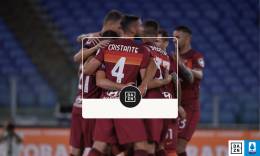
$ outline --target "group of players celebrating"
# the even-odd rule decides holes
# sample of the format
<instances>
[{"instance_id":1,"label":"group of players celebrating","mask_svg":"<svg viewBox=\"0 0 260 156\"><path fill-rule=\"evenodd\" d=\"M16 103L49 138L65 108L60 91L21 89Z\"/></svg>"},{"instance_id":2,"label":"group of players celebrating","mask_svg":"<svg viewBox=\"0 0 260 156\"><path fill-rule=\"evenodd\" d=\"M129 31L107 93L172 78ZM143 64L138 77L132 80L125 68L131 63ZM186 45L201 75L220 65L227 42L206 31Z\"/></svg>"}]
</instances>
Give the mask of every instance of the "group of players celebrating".
<instances>
[{"instance_id":1,"label":"group of players celebrating","mask_svg":"<svg viewBox=\"0 0 260 156\"><path fill-rule=\"evenodd\" d=\"M199 103L199 87L203 74L204 63L202 54L196 51L191 48L191 30L185 26L177 26L173 32L173 36L179 41L173 40L173 41L179 52L171 55L167 52L169 41L167 32L162 29L156 21L148 20L143 23L139 17L131 15L124 15L120 12L116 10L111 10L104 19L102 28L100 32L89 33L78 37L78 42L83 43L83 48L74 57L74 61L80 64L79 69L79 83L77 96L73 105L71 125L70 146L71 144L71 156L78 156L82 155L85 148L90 148L88 156L118 155L137 156L162 156L171 155L186 156L186 147L194 132L200 116ZM119 92L125 87L130 85L137 86L144 98L177 98L177 94L179 101L178 107L179 117L176 119L89 119L84 119L81 114L82 98L119 98ZM135 41L135 36L140 36L142 41ZM177 65L179 70L177 75ZM177 54L179 58L177 62Z\"/></svg>"}]
</instances>

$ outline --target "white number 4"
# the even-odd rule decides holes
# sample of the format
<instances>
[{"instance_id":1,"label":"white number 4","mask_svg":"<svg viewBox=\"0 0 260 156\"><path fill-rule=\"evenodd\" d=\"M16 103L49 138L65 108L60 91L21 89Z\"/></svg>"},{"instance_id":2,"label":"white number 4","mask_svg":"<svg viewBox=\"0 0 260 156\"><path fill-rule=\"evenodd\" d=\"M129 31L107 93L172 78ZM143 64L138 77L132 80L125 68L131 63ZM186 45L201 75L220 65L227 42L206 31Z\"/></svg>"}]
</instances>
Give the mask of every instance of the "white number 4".
<instances>
[{"instance_id":1,"label":"white number 4","mask_svg":"<svg viewBox=\"0 0 260 156\"><path fill-rule=\"evenodd\" d=\"M124 77L124 75L123 71L126 59L126 57L121 57L117 62L116 64L111 71L111 75L117 78L116 82L118 83L122 83L121 82Z\"/></svg>"}]
</instances>

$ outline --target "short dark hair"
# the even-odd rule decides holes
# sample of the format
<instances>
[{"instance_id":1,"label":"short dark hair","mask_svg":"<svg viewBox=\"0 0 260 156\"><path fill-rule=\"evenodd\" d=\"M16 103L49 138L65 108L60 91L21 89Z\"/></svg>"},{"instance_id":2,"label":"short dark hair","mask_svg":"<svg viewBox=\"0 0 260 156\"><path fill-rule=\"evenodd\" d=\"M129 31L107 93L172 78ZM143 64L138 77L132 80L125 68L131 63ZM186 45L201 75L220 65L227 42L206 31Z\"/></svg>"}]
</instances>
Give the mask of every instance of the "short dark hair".
<instances>
[{"instance_id":1,"label":"short dark hair","mask_svg":"<svg viewBox=\"0 0 260 156\"><path fill-rule=\"evenodd\" d=\"M123 15L120 11L116 10L113 10L109 11L106 15L104 19L103 24L107 23L109 21L117 21L122 19Z\"/></svg>"},{"instance_id":2,"label":"short dark hair","mask_svg":"<svg viewBox=\"0 0 260 156\"><path fill-rule=\"evenodd\" d=\"M192 32L190 28L186 26L180 25L182 26L178 26L174 29L177 31L181 31L189 34L190 35L192 35Z\"/></svg>"},{"instance_id":3,"label":"short dark hair","mask_svg":"<svg viewBox=\"0 0 260 156\"><path fill-rule=\"evenodd\" d=\"M121 23L121 26L123 30L123 31L127 31L130 25L134 22L138 21L139 19L139 17L138 16L130 15L127 15L123 16Z\"/></svg>"},{"instance_id":4,"label":"short dark hair","mask_svg":"<svg viewBox=\"0 0 260 156\"><path fill-rule=\"evenodd\" d=\"M159 35L160 33L162 37L169 37L169 36L167 31L163 29L160 29L158 32ZM163 38L163 40L168 40L168 38Z\"/></svg>"},{"instance_id":5,"label":"short dark hair","mask_svg":"<svg viewBox=\"0 0 260 156\"><path fill-rule=\"evenodd\" d=\"M160 30L159 29L159 25L158 22L157 22L154 20L148 20L144 22L143 26L146 28L150 28L156 31Z\"/></svg>"},{"instance_id":6,"label":"short dark hair","mask_svg":"<svg viewBox=\"0 0 260 156\"><path fill-rule=\"evenodd\" d=\"M156 36L157 35L159 30L159 26L158 22L157 22L153 20L148 20L146 21L145 21L143 25L144 29L144 35L152 36Z\"/></svg>"},{"instance_id":7,"label":"short dark hair","mask_svg":"<svg viewBox=\"0 0 260 156\"><path fill-rule=\"evenodd\" d=\"M106 31L102 33L102 37L111 37L111 39L116 39L112 37L119 37L118 33L114 32L116 31L109 30L107 31Z\"/></svg>"}]
</instances>

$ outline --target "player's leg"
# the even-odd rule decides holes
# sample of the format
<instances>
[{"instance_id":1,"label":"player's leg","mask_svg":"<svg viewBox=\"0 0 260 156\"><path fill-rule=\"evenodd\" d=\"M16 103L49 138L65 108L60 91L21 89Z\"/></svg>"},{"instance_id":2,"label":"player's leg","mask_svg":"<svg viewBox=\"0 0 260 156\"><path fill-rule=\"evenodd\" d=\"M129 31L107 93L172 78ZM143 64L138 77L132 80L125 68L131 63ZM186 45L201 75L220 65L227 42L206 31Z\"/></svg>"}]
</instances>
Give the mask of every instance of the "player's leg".
<instances>
[{"instance_id":1,"label":"player's leg","mask_svg":"<svg viewBox=\"0 0 260 156\"><path fill-rule=\"evenodd\" d=\"M72 146L70 146L70 156L80 156L81 152L82 151L78 148L76 148Z\"/></svg>"},{"instance_id":2,"label":"player's leg","mask_svg":"<svg viewBox=\"0 0 260 156\"><path fill-rule=\"evenodd\" d=\"M105 155L107 147L107 143L106 143L102 141L94 141L94 143L92 147L92 148L88 154L88 156L101 156Z\"/></svg>"},{"instance_id":3,"label":"player's leg","mask_svg":"<svg viewBox=\"0 0 260 156\"><path fill-rule=\"evenodd\" d=\"M187 156L186 149L186 147L188 143L188 141L184 139L180 138L178 138L177 145L177 150L178 156Z\"/></svg>"},{"instance_id":4,"label":"player's leg","mask_svg":"<svg viewBox=\"0 0 260 156\"><path fill-rule=\"evenodd\" d=\"M177 152L178 156L185 156L187 155L186 150L187 145L196 129L196 127L199 121L200 116L200 112L197 110L185 109L187 115L186 119L183 119L179 121L179 129L180 131L178 135L177 146Z\"/></svg>"},{"instance_id":5,"label":"player's leg","mask_svg":"<svg viewBox=\"0 0 260 156\"><path fill-rule=\"evenodd\" d=\"M147 156L147 136L146 131L143 120L139 119L115 119L114 121L116 133L120 144L129 144L133 143L134 154L132 155L137 156Z\"/></svg>"},{"instance_id":6,"label":"player's leg","mask_svg":"<svg viewBox=\"0 0 260 156\"><path fill-rule=\"evenodd\" d=\"M148 156L155 156L155 150L156 146L154 142L148 142L147 145L147 150Z\"/></svg>"},{"instance_id":7,"label":"player's leg","mask_svg":"<svg viewBox=\"0 0 260 156\"><path fill-rule=\"evenodd\" d=\"M164 146L167 156L175 156L176 154L177 143L178 135L178 119L173 119L175 120L168 120L167 123L167 130L168 131L164 132L166 137L165 136Z\"/></svg>"},{"instance_id":8,"label":"player's leg","mask_svg":"<svg viewBox=\"0 0 260 156\"><path fill-rule=\"evenodd\" d=\"M82 128L81 121L81 108L78 108L74 107L72 113L71 123L70 134L70 155L73 156L80 156L82 151L82 148L84 148L82 137L82 131L81 126Z\"/></svg>"},{"instance_id":9,"label":"player's leg","mask_svg":"<svg viewBox=\"0 0 260 156\"><path fill-rule=\"evenodd\" d=\"M89 156L101 156L105 155L108 145L108 143L112 143L111 144L115 143L116 140L115 139L113 129L113 124L112 120L108 119L97 119L95 124L94 137L94 143L91 150L90 151L88 155Z\"/></svg>"},{"instance_id":10,"label":"player's leg","mask_svg":"<svg viewBox=\"0 0 260 156\"><path fill-rule=\"evenodd\" d=\"M157 146L156 147L155 155L158 156L166 156L167 154L163 143L161 143Z\"/></svg>"},{"instance_id":11,"label":"player's leg","mask_svg":"<svg viewBox=\"0 0 260 156\"><path fill-rule=\"evenodd\" d=\"M145 139L144 141L140 141L134 142L134 156L148 156L147 145L148 147L148 143Z\"/></svg>"},{"instance_id":12,"label":"player's leg","mask_svg":"<svg viewBox=\"0 0 260 156\"><path fill-rule=\"evenodd\" d=\"M164 120L160 119L149 119L145 120L145 125L147 130L148 136L148 140L149 140L147 148L148 152L149 155L151 156L156 154L156 146L161 143L162 139L164 124Z\"/></svg>"},{"instance_id":13,"label":"player's leg","mask_svg":"<svg viewBox=\"0 0 260 156\"><path fill-rule=\"evenodd\" d=\"M113 156L125 156L127 152L127 149L123 146L119 144L112 144L111 147L111 152Z\"/></svg>"},{"instance_id":14,"label":"player's leg","mask_svg":"<svg viewBox=\"0 0 260 156\"><path fill-rule=\"evenodd\" d=\"M83 153L85 153L87 154L89 151L86 153L85 150L85 149L89 150L91 147L92 149L93 144L93 140L95 127L95 119L86 119L82 118L81 123L82 121L82 128L81 126L83 134L82 139L83 137L83 143L85 148L84 147Z\"/></svg>"}]
</instances>

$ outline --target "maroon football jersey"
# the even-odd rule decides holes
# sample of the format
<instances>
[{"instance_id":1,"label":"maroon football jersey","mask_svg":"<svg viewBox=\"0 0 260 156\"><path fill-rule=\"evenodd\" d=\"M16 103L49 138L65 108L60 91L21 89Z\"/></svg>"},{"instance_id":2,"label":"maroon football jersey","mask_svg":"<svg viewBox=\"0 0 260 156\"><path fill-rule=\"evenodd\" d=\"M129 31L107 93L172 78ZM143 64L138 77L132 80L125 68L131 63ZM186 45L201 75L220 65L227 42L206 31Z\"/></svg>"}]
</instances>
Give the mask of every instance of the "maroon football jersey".
<instances>
[{"instance_id":1,"label":"maroon football jersey","mask_svg":"<svg viewBox=\"0 0 260 156\"><path fill-rule=\"evenodd\" d=\"M165 51L158 47L154 44L150 42L146 42L148 43L144 43L143 45L149 48L150 54L154 61L157 67L157 69L154 79L163 79L166 70L170 71L170 59L166 51ZM157 88L153 88L148 90L145 97L148 98L172 98L172 94L166 84L165 86L164 86Z\"/></svg>"},{"instance_id":2,"label":"maroon football jersey","mask_svg":"<svg viewBox=\"0 0 260 156\"><path fill-rule=\"evenodd\" d=\"M183 81L181 81L182 95L182 99L183 105L185 105L193 103L199 103L197 102L191 102L199 100L200 81L200 79L195 78L193 83L191 84L183 79ZM203 69L204 67L204 62L203 55L199 52L196 51L192 49L191 50L184 54L183 54L179 56L183 59L184 63L188 68L193 69ZM180 70L180 76L182 75ZM194 106L197 108L200 106Z\"/></svg>"},{"instance_id":3,"label":"maroon football jersey","mask_svg":"<svg viewBox=\"0 0 260 156\"><path fill-rule=\"evenodd\" d=\"M149 62L149 57L150 57L148 52L147 49L142 46L139 45L133 41L129 39L118 39L109 43L109 44L106 48L100 49L99 50L96 56L96 60L97 59L101 62L103 67L102 68L106 74L106 78L114 82L119 83L126 84L130 82L132 82L136 83L137 79L137 76L141 68L146 68ZM102 93L101 97L105 98L106 97L110 98L114 98L118 97L118 91L111 91L103 90Z\"/></svg>"},{"instance_id":4,"label":"maroon football jersey","mask_svg":"<svg viewBox=\"0 0 260 156\"><path fill-rule=\"evenodd\" d=\"M78 72L79 77L78 86L77 95L75 100L74 105L81 106L82 102L82 96L83 94L83 98L99 98L101 93L101 89L100 88L96 86L96 80L95 75L87 75L83 73L82 72L82 64L80 64L79 67L79 74ZM94 45L90 42L87 41L84 45L84 48L92 48Z\"/></svg>"}]
</instances>

